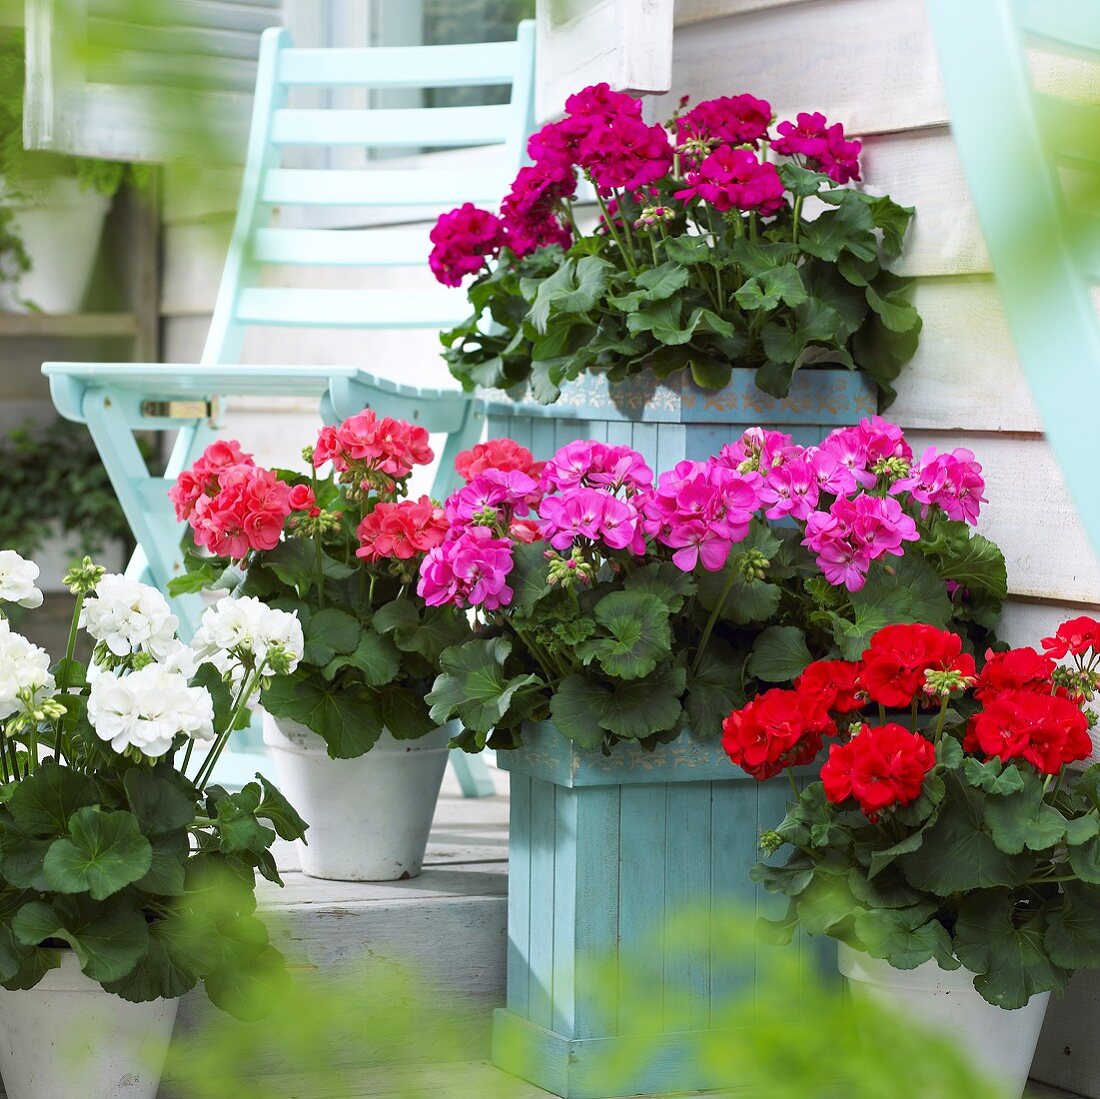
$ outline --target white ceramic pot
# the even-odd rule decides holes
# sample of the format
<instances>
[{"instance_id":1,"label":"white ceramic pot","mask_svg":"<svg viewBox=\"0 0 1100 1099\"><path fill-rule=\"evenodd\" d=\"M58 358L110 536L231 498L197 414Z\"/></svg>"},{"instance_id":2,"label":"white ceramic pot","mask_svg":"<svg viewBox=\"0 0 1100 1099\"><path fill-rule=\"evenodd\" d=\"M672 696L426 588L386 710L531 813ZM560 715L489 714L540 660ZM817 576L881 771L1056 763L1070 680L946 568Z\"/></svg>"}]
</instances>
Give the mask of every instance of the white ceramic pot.
<instances>
[{"instance_id":1,"label":"white ceramic pot","mask_svg":"<svg viewBox=\"0 0 1100 1099\"><path fill-rule=\"evenodd\" d=\"M1022 1096L1050 997L1049 991L1033 996L1023 1008L1008 1011L987 1003L973 986L973 974L964 968L946 972L933 960L910 970L900 970L840 943L837 961L853 995L875 1004L885 1003L930 1029L965 1043L965 1051L979 1068L1005 1085L1005 1096Z\"/></svg>"},{"instance_id":2,"label":"white ceramic pot","mask_svg":"<svg viewBox=\"0 0 1100 1099\"><path fill-rule=\"evenodd\" d=\"M179 1000L131 1003L105 991L81 972L75 953L64 950L60 968L49 971L34 989L11 991L0 988L0 1070L7 1099L155 1099L175 1021Z\"/></svg>"},{"instance_id":3,"label":"white ceramic pot","mask_svg":"<svg viewBox=\"0 0 1100 1099\"><path fill-rule=\"evenodd\" d=\"M297 843L303 872L313 877L353 881L387 881L413 877L420 874L437 799L448 756L448 740L454 731L449 725L416 740L396 740L387 730L366 755L353 759L330 759L324 741L305 726L264 713L264 741L274 760L279 788L310 826L305 843Z\"/></svg>"},{"instance_id":4,"label":"white ceramic pot","mask_svg":"<svg viewBox=\"0 0 1100 1099\"><path fill-rule=\"evenodd\" d=\"M26 197L11 197L0 200L15 211L12 228L21 238L31 262L31 269L14 282L4 281L0 286L0 310L11 312L28 312L33 309L52 314L78 312L85 298L94 268L105 220L113 199L94 190L82 190L75 178L63 177L52 180L43 188Z\"/></svg>"}]
</instances>

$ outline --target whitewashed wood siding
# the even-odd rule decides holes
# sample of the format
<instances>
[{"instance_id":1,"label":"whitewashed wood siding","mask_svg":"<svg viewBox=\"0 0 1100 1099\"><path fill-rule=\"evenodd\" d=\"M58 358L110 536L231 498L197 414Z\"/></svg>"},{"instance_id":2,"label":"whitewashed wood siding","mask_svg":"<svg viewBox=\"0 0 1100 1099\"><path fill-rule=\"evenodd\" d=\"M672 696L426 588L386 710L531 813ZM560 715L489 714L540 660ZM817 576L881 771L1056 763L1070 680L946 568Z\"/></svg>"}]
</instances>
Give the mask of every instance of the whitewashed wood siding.
<instances>
[{"instance_id":1,"label":"whitewashed wood siding","mask_svg":"<svg viewBox=\"0 0 1100 1099\"><path fill-rule=\"evenodd\" d=\"M1033 641L1060 617L1100 602L1100 565L1077 520L1015 356L951 134L931 33L921 0L677 0L671 92L651 105L653 117L663 117L684 93L694 100L746 91L768 98L782 118L803 110L819 110L863 139L865 186L918 208L909 244L898 270L918 278L916 301L925 323L919 352L900 380L898 401L888 413L913 432L914 443L970 447L985 465L990 497L981 528L1005 549L1014 599L1005 629L1012 641ZM168 354L175 357L198 354L221 266L218 245L202 250L214 231L200 218L177 216L169 203L164 299ZM249 347L255 356L279 362L292 350L334 361L362 362L384 374L427 384L446 384L447 376L432 336L405 333L296 335L260 333ZM1074 67L1037 54L1032 60L1037 83L1049 87L1076 86L1085 99L1100 95ZM309 279L316 273L297 271L294 277Z\"/></svg>"}]
</instances>

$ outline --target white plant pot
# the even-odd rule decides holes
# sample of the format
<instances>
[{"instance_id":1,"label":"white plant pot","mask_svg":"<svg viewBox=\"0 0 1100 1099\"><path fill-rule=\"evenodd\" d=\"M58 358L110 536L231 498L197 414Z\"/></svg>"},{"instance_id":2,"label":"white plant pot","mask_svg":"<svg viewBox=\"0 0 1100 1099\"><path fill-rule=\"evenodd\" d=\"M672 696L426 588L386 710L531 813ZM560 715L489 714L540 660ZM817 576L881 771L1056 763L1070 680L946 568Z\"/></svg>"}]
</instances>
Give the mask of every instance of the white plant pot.
<instances>
[{"instance_id":1,"label":"white plant pot","mask_svg":"<svg viewBox=\"0 0 1100 1099\"><path fill-rule=\"evenodd\" d=\"M29 197L1 198L2 203L15 211L13 229L21 238L31 262L31 269L16 281L4 281L0 286L0 310L11 312L28 312L34 309L53 314L78 312L88 291L106 217L113 199L94 190L82 190L75 178L57 178Z\"/></svg>"},{"instance_id":2,"label":"white plant pot","mask_svg":"<svg viewBox=\"0 0 1100 1099\"><path fill-rule=\"evenodd\" d=\"M264 712L264 742L272 754L281 791L310 826L305 843L297 843L303 872L312 877L352 881L387 881L414 877L420 873L436 804L448 757L448 741L453 731L448 725L416 740L397 740L386 730L368 753L355 759L330 759L323 739L296 722L275 718Z\"/></svg>"},{"instance_id":3,"label":"white plant pot","mask_svg":"<svg viewBox=\"0 0 1100 1099\"><path fill-rule=\"evenodd\" d=\"M134 1004L106 991L81 972L75 953L64 950L60 967L47 973L34 989L11 991L0 988L0 1070L7 1099L155 1099L175 1021L179 1000L161 1000Z\"/></svg>"},{"instance_id":4,"label":"white plant pot","mask_svg":"<svg viewBox=\"0 0 1100 1099\"><path fill-rule=\"evenodd\" d=\"M838 965L853 995L872 1004L886 1004L928 1028L960 1042L978 1069L1004 1084L1006 1096L1022 1096L1051 993L1035 994L1022 1009L1004 1010L988 1003L973 986L973 974L964 968L946 972L933 960L910 970L900 970L840 943L838 947Z\"/></svg>"}]
</instances>

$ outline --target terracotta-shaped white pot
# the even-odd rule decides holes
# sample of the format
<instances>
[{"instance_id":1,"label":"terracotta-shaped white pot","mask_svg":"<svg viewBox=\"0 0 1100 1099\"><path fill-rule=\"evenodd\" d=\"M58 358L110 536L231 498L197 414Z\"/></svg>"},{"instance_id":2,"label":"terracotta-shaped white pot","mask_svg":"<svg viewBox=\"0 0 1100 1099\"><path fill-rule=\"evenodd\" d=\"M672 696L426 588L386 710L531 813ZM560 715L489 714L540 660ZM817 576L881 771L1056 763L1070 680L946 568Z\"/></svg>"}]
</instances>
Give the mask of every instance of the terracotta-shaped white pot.
<instances>
[{"instance_id":1,"label":"terracotta-shaped white pot","mask_svg":"<svg viewBox=\"0 0 1100 1099\"><path fill-rule=\"evenodd\" d=\"M7 1099L155 1099L174 1026L179 1001L174 999L134 1004L108 992L81 972L75 952L64 950L60 968L49 971L33 989L12 991L0 988L0 1070Z\"/></svg>"},{"instance_id":2,"label":"terracotta-shaped white pot","mask_svg":"<svg viewBox=\"0 0 1100 1099\"><path fill-rule=\"evenodd\" d=\"M448 758L448 742L454 730L448 725L416 740L397 740L387 730L368 752L355 759L331 759L323 739L301 724L264 714L264 741L274 760L279 788L310 826L305 843L297 843L303 872L317 878L356 881L387 881L414 877L420 873L439 791Z\"/></svg>"},{"instance_id":3,"label":"terracotta-shaped white pot","mask_svg":"<svg viewBox=\"0 0 1100 1099\"><path fill-rule=\"evenodd\" d=\"M52 180L39 190L25 196L0 197L3 204L14 210L13 229L21 238L31 262L31 269L13 282L0 283L0 310L11 312L28 312L34 309L51 314L78 313L88 290L106 218L113 199L92 189L82 189L75 178L62 177Z\"/></svg>"},{"instance_id":4,"label":"terracotta-shaped white pot","mask_svg":"<svg viewBox=\"0 0 1100 1099\"><path fill-rule=\"evenodd\" d=\"M1035 994L1021 1009L1005 1010L988 1003L973 986L973 974L964 968L945 972L933 959L911 970L900 970L840 943L837 961L853 995L874 1004L886 1004L928 1028L960 1042L977 1067L1005 1086L1005 1096L1022 1096L1051 993Z\"/></svg>"}]
</instances>

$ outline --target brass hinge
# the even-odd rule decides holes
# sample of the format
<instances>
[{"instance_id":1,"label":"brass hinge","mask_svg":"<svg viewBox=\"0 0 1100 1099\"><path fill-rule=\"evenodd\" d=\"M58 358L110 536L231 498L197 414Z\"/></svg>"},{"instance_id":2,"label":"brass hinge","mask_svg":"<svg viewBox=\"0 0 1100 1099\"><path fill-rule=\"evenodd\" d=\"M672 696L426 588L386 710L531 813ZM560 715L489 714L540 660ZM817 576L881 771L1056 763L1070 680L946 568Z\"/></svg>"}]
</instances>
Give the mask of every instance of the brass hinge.
<instances>
[{"instance_id":1,"label":"brass hinge","mask_svg":"<svg viewBox=\"0 0 1100 1099\"><path fill-rule=\"evenodd\" d=\"M188 420L206 419L213 425L220 413L220 403L218 397L208 400L177 400L159 401L151 400L143 402L141 407L142 415L149 418L162 418Z\"/></svg>"}]
</instances>

